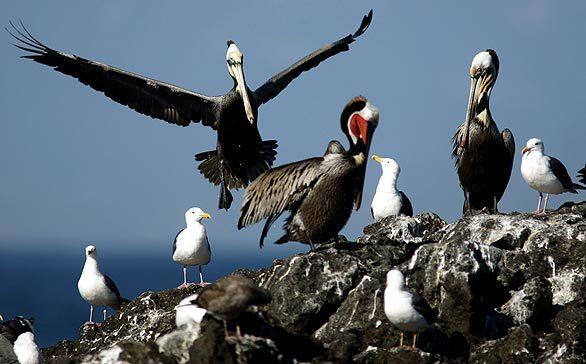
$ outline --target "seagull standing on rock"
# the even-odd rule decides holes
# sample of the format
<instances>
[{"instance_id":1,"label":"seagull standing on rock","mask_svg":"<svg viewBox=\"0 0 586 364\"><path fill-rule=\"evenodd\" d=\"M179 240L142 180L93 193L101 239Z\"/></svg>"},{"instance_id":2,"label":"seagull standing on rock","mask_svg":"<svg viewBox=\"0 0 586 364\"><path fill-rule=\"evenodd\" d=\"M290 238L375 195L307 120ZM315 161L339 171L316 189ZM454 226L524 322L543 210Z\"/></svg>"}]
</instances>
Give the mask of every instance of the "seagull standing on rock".
<instances>
[{"instance_id":1,"label":"seagull standing on rock","mask_svg":"<svg viewBox=\"0 0 586 364\"><path fill-rule=\"evenodd\" d=\"M187 284L187 266L197 265L199 267L200 283L201 286L208 284L204 282L202 270L202 265L207 265L211 259L211 248L207 236L205 227L201 222L203 218L207 219L212 218L210 214L197 207L192 207L185 214L186 228L180 231L176 236L173 245L173 252L172 259L183 266L183 284L177 288L185 288L192 284Z\"/></svg>"},{"instance_id":2,"label":"seagull standing on rock","mask_svg":"<svg viewBox=\"0 0 586 364\"><path fill-rule=\"evenodd\" d=\"M107 318L107 307L111 307L117 310L123 304L130 301L122 297L116 285L112 279L100 272L97 260L96 246L90 245L85 248L86 259L82 273L78 282L78 289L82 298L90 304L90 316L89 321L85 324L94 324L93 317L94 306L103 306L104 320Z\"/></svg>"},{"instance_id":3,"label":"seagull standing on rock","mask_svg":"<svg viewBox=\"0 0 586 364\"><path fill-rule=\"evenodd\" d=\"M539 193L538 205L535 213L545 213L548 200L550 194L560 194L566 192L577 193L576 189L586 189L585 187L572 182L565 166L557 159L544 154L544 146L542 140L536 138L528 139L526 146L522 150L521 172L525 182ZM541 207L544 192L545 197L542 209Z\"/></svg>"},{"instance_id":4,"label":"seagull standing on rock","mask_svg":"<svg viewBox=\"0 0 586 364\"><path fill-rule=\"evenodd\" d=\"M382 172L371 206L371 211L373 218L377 221L389 216L395 216L400 215L413 216L413 210L411 202L405 194L397 189L397 180L401 170L397 162L390 158L384 158L374 155L372 159L381 164Z\"/></svg>"},{"instance_id":5,"label":"seagull standing on rock","mask_svg":"<svg viewBox=\"0 0 586 364\"><path fill-rule=\"evenodd\" d=\"M384 297L384 307L385 313L390 322L401 331L400 338L400 346L403 346L403 341L404 331L413 332L413 340L412 349L416 348L417 333L425 329L434 317L433 311L426 301L422 297L415 293L408 292L405 288L405 279L403 275L399 270L393 269L388 272Z\"/></svg>"}]
</instances>

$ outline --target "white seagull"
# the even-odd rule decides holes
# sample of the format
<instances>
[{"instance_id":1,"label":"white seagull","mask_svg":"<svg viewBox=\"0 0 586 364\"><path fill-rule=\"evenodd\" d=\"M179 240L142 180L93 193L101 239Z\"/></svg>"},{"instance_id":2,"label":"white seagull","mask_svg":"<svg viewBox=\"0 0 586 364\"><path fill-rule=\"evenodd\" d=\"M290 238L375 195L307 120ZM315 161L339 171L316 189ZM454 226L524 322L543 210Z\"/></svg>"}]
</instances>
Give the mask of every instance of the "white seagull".
<instances>
[{"instance_id":1,"label":"white seagull","mask_svg":"<svg viewBox=\"0 0 586 364\"><path fill-rule=\"evenodd\" d=\"M425 329L432 320L434 316L433 310L422 297L415 293L411 293L405 289L405 280L403 274L398 270L394 269L387 272L387 280L384 295L384 307L385 313L390 322L401 331L400 338L400 346L403 346L403 331L413 332L413 342L412 349L416 346L417 333Z\"/></svg>"},{"instance_id":2,"label":"white seagull","mask_svg":"<svg viewBox=\"0 0 586 364\"><path fill-rule=\"evenodd\" d=\"M185 214L186 228L180 231L176 236L173 245L173 260L183 266L183 284L178 288L185 288L189 286L187 282L187 266L191 266L195 265L199 266L200 284L202 286L206 285L203 279L202 269L202 265L207 265L211 259L211 248L207 236L205 227L200 221L205 218L208 219L212 216L197 207L188 209Z\"/></svg>"},{"instance_id":3,"label":"white seagull","mask_svg":"<svg viewBox=\"0 0 586 364\"><path fill-rule=\"evenodd\" d=\"M400 168L397 162L390 158L382 158L375 155L371 158L381 164L382 172L371 206L371 212L374 219L378 221L388 216L395 216L400 215L413 216L413 210L411 202L405 194L397 189L397 180L400 173Z\"/></svg>"},{"instance_id":4,"label":"white seagull","mask_svg":"<svg viewBox=\"0 0 586 364\"><path fill-rule=\"evenodd\" d=\"M93 324L93 316L94 306L103 306L104 320L107 318L107 307L111 307L118 310L122 304L130 301L121 297L119 290L112 279L100 272L97 260L96 246L90 245L85 248L86 260L81 275L78 282L78 289L82 298L90 304L90 316L89 321L85 324Z\"/></svg>"},{"instance_id":5,"label":"white seagull","mask_svg":"<svg viewBox=\"0 0 586 364\"><path fill-rule=\"evenodd\" d=\"M175 322L177 327L186 326L190 327L199 325L208 311L198 306L196 302L197 302L198 294L194 294L189 296L184 299L174 308L176 312Z\"/></svg>"},{"instance_id":6,"label":"white seagull","mask_svg":"<svg viewBox=\"0 0 586 364\"><path fill-rule=\"evenodd\" d=\"M543 142L537 138L528 139L526 146L522 150L521 172L525 182L539 193L538 205L535 213L545 213L549 194L560 194L566 192L577 193L576 189L585 189L585 187L578 184L573 183L564 165L556 158L545 155ZM546 194L542 209L541 204L544 192Z\"/></svg>"},{"instance_id":7,"label":"white seagull","mask_svg":"<svg viewBox=\"0 0 586 364\"><path fill-rule=\"evenodd\" d=\"M0 328L0 363L5 364L39 364L43 363L43 358L39 349L34 340L33 327L34 318L25 319L19 315L13 319L1 323ZM4 319L0 314L0 320Z\"/></svg>"}]
</instances>

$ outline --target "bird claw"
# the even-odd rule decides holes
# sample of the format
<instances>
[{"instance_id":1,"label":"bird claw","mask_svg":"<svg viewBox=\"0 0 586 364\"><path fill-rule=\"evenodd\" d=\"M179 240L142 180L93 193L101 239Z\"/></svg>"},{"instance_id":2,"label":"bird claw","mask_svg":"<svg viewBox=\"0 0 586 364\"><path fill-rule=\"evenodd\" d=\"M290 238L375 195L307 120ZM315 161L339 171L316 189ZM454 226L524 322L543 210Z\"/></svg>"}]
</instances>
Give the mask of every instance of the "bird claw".
<instances>
[{"instance_id":1,"label":"bird claw","mask_svg":"<svg viewBox=\"0 0 586 364\"><path fill-rule=\"evenodd\" d=\"M209 282L202 282L196 285L199 285L197 286L203 287L213 284Z\"/></svg>"},{"instance_id":2,"label":"bird claw","mask_svg":"<svg viewBox=\"0 0 586 364\"><path fill-rule=\"evenodd\" d=\"M96 326L100 326L101 324L102 323L92 322L91 321L87 321L81 326L91 326L95 325Z\"/></svg>"}]
</instances>

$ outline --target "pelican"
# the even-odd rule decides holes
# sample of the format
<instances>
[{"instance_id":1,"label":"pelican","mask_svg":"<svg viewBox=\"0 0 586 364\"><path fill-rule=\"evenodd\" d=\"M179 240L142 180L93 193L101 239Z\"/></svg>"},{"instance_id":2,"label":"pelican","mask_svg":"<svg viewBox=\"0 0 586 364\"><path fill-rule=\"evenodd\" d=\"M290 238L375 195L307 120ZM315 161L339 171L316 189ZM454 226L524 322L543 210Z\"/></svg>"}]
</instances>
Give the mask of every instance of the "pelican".
<instances>
[{"instance_id":1,"label":"pelican","mask_svg":"<svg viewBox=\"0 0 586 364\"><path fill-rule=\"evenodd\" d=\"M296 241L310 245L314 250L314 244L325 242L336 237L351 215L353 204L356 209L360 207L368 154L373 134L377 126L379 117L378 109L368 102L366 98L358 96L348 102L341 114L341 129L350 142L350 148L347 152L338 141L330 142L325 155L281 166L265 172L247 187L238 224L238 230L267 218L260 239L261 248L267 233L273 223L285 211L291 212L285 224L286 233L274 243L280 244L290 241Z\"/></svg>"},{"instance_id":2,"label":"pelican","mask_svg":"<svg viewBox=\"0 0 586 364\"><path fill-rule=\"evenodd\" d=\"M486 208L491 212L498 212L497 205L503 195L511 175L515 149L513 134L508 128L500 132L490 112L489 103L492 88L497 78L499 70L499 60L496 51L489 49L479 53L474 57L470 69L471 83L466 118L464 122L458 129L452 139L454 147L452 156L454 157L460 184L464 192L465 200L463 209L465 214Z\"/></svg>"},{"instance_id":3,"label":"pelican","mask_svg":"<svg viewBox=\"0 0 586 364\"><path fill-rule=\"evenodd\" d=\"M544 154L544 145L541 139L536 138L532 138L527 141L526 145L522 150L521 173L526 183L532 188L538 192L539 196L536 214L546 213L546 207L550 194L560 194L565 192L578 193L575 189L586 189L586 187L573 183L570 176L562 162L555 158ZM543 201L543 207L541 207L544 192L546 197Z\"/></svg>"},{"instance_id":4,"label":"pelican","mask_svg":"<svg viewBox=\"0 0 586 364\"><path fill-rule=\"evenodd\" d=\"M217 131L217 149L196 154L194 159L200 163L198 169L213 185L221 185L219 207L227 210L231 205L233 198L229 190L243 188L271 166L276 156L277 141L273 140L263 140L257 128L258 108L275 97L302 73L313 68L334 55L349 50L349 46L369 28L372 18L372 9L363 19L357 31L313 52L271 78L254 91L249 89L244 76L243 65L244 56L232 40L227 41L226 60L228 71L234 82L234 87L223 96L209 96L113 67L109 65L51 49L33 37L21 23L22 31L11 23L14 32L7 30L19 43L15 46L29 53L23 57L51 67L57 71L76 78L81 82L102 93L111 99L142 114L184 127L199 122Z\"/></svg>"}]
</instances>

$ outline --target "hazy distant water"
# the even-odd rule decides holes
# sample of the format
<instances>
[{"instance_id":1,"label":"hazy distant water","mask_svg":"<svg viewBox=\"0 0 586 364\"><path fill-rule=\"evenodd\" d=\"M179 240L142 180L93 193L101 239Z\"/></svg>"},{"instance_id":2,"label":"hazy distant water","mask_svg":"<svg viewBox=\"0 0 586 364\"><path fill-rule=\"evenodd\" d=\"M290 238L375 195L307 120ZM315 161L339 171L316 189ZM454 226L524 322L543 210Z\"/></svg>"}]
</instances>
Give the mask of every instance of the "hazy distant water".
<instances>
[{"instance_id":1,"label":"hazy distant water","mask_svg":"<svg viewBox=\"0 0 586 364\"><path fill-rule=\"evenodd\" d=\"M6 319L18 315L35 317L36 338L39 345L44 347L52 345L62 339L75 339L81 324L88 320L89 306L80 296L77 290L77 282L84 263L84 245L47 242L43 244L34 243L0 241L0 313ZM132 299L146 290L158 291L178 286L182 281L181 267L171 260L171 246L153 248L153 244L143 244L149 248L141 249L141 244L136 243L126 246L111 243L105 246L97 244L101 270L115 281L123 296ZM204 270L204 276L207 281L212 281L238 268L257 268L270 266L274 259L284 257L305 249L298 245L268 246L261 251L251 242L241 249L235 248L213 249L212 261ZM198 282L197 268L190 268L188 279ZM101 321L101 311L95 311L95 317Z\"/></svg>"}]
</instances>

